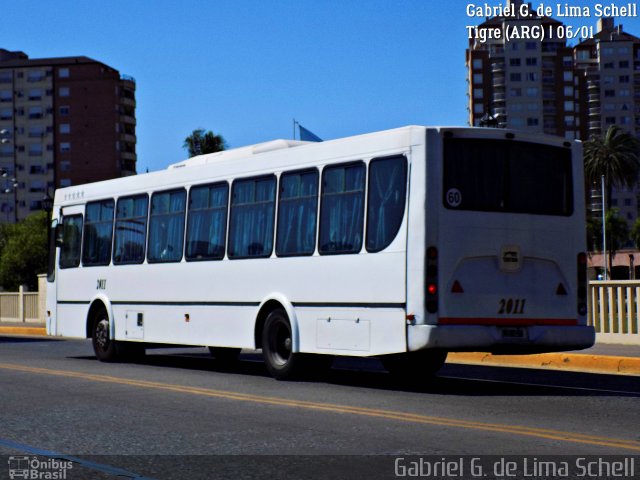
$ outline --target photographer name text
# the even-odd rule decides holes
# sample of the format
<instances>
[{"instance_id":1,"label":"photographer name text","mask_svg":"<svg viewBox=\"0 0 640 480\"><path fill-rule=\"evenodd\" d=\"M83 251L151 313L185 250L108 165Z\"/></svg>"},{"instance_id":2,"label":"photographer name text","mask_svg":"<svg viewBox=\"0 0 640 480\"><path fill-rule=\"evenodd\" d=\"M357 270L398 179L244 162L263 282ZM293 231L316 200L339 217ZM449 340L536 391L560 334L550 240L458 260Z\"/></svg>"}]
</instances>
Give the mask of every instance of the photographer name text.
<instances>
[{"instance_id":1,"label":"photographer name text","mask_svg":"<svg viewBox=\"0 0 640 480\"><path fill-rule=\"evenodd\" d=\"M638 8L635 2L628 3L597 3L591 6L578 6L567 3L546 4L541 2L536 8L528 3L492 6L487 3L468 3L466 7L467 17L480 19L484 18L501 17L507 20L500 25L478 27L471 25L466 26L468 38L484 43L488 40L503 40L508 41L521 39L530 40L584 40L594 38L594 26L575 26L551 23L537 23L528 25L521 22L513 23L507 22L511 18L529 18L534 19L538 17L573 18L632 17L638 17Z\"/></svg>"}]
</instances>

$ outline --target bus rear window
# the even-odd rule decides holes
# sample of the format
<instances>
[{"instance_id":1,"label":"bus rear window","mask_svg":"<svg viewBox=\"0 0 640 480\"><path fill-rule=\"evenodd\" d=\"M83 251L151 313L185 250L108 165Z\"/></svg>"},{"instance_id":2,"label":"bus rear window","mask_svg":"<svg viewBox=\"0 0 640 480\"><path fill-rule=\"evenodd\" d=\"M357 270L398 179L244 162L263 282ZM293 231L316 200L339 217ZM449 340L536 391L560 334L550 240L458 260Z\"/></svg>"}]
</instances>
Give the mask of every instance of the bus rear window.
<instances>
[{"instance_id":1,"label":"bus rear window","mask_svg":"<svg viewBox=\"0 0 640 480\"><path fill-rule=\"evenodd\" d=\"M460 210L567 216L573 214L573 203L571 150L567 148L526 142L509 141L498 139L475 139L445 138L444 143L444 154L443 199L445 207L449 209Z\"/></svg>"}]
</instances>

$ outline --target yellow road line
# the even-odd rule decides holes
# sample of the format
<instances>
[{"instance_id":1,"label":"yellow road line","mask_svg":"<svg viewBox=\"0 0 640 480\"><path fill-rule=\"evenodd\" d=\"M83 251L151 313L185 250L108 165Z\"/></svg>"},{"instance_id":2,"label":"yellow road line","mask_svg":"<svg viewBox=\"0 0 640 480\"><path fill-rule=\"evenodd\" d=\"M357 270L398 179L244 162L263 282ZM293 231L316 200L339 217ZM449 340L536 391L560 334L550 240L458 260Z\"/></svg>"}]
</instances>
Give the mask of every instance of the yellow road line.
<instances>
[{"instance_id":1,"label":"yellow road line","mask_svg":"<svg viewBox=\"0 0 640 480\"><path fill-rule=\"evenodd\" d=\"M283 407L297 408L343 414L348 414L380 418L411 423L488 431L556 440L566 442L603 446L640 452L640 442L632 440L620 439L547 429L513 425L478 422L442 417L430 416L412 413L355 406L323 403L277 397L261 396L237 392L132 379L70 371L31 367L13 364L0 364L1 369L30 373L66 377L105 383L117 384L197 395Z\"/></svg>"}]
</instances>

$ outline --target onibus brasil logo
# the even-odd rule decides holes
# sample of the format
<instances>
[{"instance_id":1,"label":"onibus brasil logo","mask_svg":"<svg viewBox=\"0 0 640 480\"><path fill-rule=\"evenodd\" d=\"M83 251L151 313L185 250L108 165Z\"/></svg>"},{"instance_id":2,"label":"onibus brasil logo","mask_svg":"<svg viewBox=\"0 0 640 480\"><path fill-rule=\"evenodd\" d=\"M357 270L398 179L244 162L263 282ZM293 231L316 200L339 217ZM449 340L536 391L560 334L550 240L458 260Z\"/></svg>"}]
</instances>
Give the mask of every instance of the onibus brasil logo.
<instances>
[{"instance_id":1,"label":"onibus brasil logo","mask_svg":"<svg viewBox=\"0 0 640 480\"><path fill-rule=\"evenodd\" d=\"M23 456L10 456L8 460L9 470L9 477L11 480L18 479L43 480L63 480L67 479L67 471L73 468L72 462L49 458L50 459L42 460L37 457Z\"/></svg>"}]
</instances>

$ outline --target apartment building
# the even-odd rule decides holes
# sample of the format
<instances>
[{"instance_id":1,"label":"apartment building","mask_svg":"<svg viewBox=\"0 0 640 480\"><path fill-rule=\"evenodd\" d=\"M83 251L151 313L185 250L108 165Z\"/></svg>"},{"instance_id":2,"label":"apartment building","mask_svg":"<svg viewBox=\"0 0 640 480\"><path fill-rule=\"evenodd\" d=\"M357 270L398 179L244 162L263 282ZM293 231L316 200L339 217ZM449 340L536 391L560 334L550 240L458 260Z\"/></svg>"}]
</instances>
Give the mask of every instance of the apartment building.
<instances>
[{"instance_id":1,"label":"apartment building","mask_svg":"<svg viewBox=\"0 0 640 480\"><path fill-rule=\"evenodd\" d=\"M116 69L87 57L71 57L31 59L24 53L0 50L0 222L15 222L42 208L42 199L47 195L52 195L55 188L136 174L136 158L135 79L121 75Z\"/></svg>"},{"instance_id":2,"label":"apartment building","mask_svg":"<svg viewBox=\"0 0 640 480\"><path fill-rule=\"evenodd\" d=\"M470 39L466 55L468 74L469 124L475 126L485 125L519 129L557 135L572 139L577 137L579 128L575 113L575 83L573 63L573 52L564 40L524 38L507 40L503 34L500 38L487 39L484 43L478 39ZM503 32L514 27L519 31L534 31L541 28L548 30L563 24L549 17L530 16L524 17L514 16L488 18L477 28L489 30L499 28ZM517 7L522 4L521 0L512 0L508 3Z\"/></svg>"},{"instance_id":3,"label":"apartment building","mask_svg":"<svg viewBox=\"0 0 640 480\"><path fill-rule=\"evenodd\" d=\"M592 38L579 43L574 49L576 75L580 83L579 111L580 119L580 138L586 139L593 135L602 135L610 125L616 125L640 138L640 38L623 31L623 25L615 25L613 18L601 18L597 24L597 31ZM614 189L611 207L618 208L622 217L630 224L638 217L639 201L638 203L639 188Z\"/></svg>"}]
</instances>

